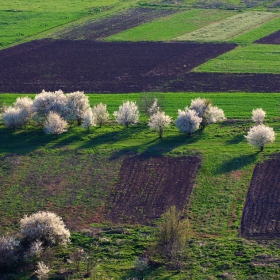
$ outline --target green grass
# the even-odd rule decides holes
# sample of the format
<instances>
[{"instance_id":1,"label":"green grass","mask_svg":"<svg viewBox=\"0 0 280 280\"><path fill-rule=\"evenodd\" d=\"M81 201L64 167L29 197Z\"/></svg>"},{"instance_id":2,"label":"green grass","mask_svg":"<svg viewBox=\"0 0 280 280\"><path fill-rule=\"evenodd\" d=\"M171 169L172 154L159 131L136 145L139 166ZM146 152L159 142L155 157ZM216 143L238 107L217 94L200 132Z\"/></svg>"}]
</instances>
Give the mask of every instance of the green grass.
<instances>
[{"instance_id":1,"label":"green grass","mask_svg":"<svg viewBox=\"0 0 280 280\"><path fill-rule=\"evenodd\" d=\"M212 10L208 10L192 9L192 10L180 12L179 13L161 18L149 23L140 25L136 27L109 37L105 41L165 41L173 39L179 36L197 29L210 23L221 20L232 15L237 12L232 11Z\"/></svg>"},{"instance_id":2,"label":"green grass","mask_svg":"<svg viewBox=\"0 0 280 280\"><path fill-rule=\"evenodd\" d=\"M280 45L266 45L256 44L243 47L239 47L214 59L210 60L196 68L195 71L200 72L212 72L235 73L265 73L280 74Z\"/></svg>"},{"instance_id":3,"label":"green grass","mask_svg":"<svg viewBox=\"0 0 280 280\"><path fill-rule=\"evenodd\" d=\"M186 34L181 36L177 38L177 40L186 41L211 42L220 42L227 41L232 38L250 30L280 15L277 14L264 12L263 12L247 12L238 14L219 22L213 23L207 26Z\"/></svg>"},{"instance_id":4,"label":"green grass","mask_svg":"<svg viewBox=\"0 0 280 280\"><path fill-rule=\"evenodd\" d=\"M114 0L92 1L88 0L82 1L74 0L68 1L64 0L56 1L33 1L13 1L1 0L0 15L0 28L1 32L0 39L0 50L14 44L29 41L33 39L44 38L53 32L63 27L68 24L73 24L73 22L96 18L107 15L121 9L127 8L132 5L135 5L136 0L129 0L124 2L119 0Z\"/></svg>"},{"instance_id":5,"label":"green grass","mask_svg":"<svg viewBox=\"0 0 280 280\"><path fill-rule=\"evenodd\" d=\"M195 279L204 279L226 275L232 275L237 279L255 279L256 275L261 275L265 280L279 274L278 265L273 261L279 257L279 249L273 245L263 246L238 238L241 216L246 194L255 164L266 156L280 151L280 140L278 136L273 144L266 147L263 153L249 146L244 136L253 123L249 120L252 109L262 107L267 113L266 123L280 135L279 114L280 93L267 94L253 93L157 93L164 96L165 111L175 119L177 115L177 109L181 109L190 104L190 100L199 97L207 97L224 110L227 117L234 120L219 124L209 125L203 132L199 132L190 137L179 133L174 125L164 131L163 139L159 140L156 133L149 130L147 123L148 118L142 115L139 124L132 125L127 129L116 124L112 121L101 128L93 127L88 135L80 126L71 128L57 139L52 135L45 135L41 128L30 126L22 130L13 131L0 126L0 179L1 183L0 194L1 233L18 228L18 220L23 214L46 209L51 209L61 215L66 220L76 219L78 224L102 212L109 191L116 181L123 157L130 155L146 153L172 156L202 154L202 163L190 201L187 214L191 224L192 232L184 268L181 273L168 270L163 266L149 269L146 273L148 279L180 279L188 277ZM73 234L73 244L67 250L72 250L78 246L88 248L90 243L95 244L93 253L99 260L94 272L96 279L123 279L138 276L133 267L133 258L152 247L156 233L154 228L146 228L141 227L127 227L123 234L103 233L99 236L89 237L81 233ZM101 102L108 104L108 108L111 114L125 100L139 100L139 94L89 94L91 105ZM18 96L25 96L16 94L0 94L0 103L12 104ZM269 265L262 259L273 256ZM54 270L63 265L59 262L52 266ZM76 279L81 279L81 274L77 275ZM91 229L85 224L83 228Z\"/></svg>"},{"instance_id":6,"label":"green grass","mask_svg":"<svg viewBox=\"0 0 280 280\"><path fill-rule=\"evenodd\" d=\"M280 17L273 19L263 24L258 27L251 30L234 38L230 40L228 41L231 42L242 44L247 44L252 43L257 40L275 32L279 30L280 22Z\"/></svg>"}]
</instances>

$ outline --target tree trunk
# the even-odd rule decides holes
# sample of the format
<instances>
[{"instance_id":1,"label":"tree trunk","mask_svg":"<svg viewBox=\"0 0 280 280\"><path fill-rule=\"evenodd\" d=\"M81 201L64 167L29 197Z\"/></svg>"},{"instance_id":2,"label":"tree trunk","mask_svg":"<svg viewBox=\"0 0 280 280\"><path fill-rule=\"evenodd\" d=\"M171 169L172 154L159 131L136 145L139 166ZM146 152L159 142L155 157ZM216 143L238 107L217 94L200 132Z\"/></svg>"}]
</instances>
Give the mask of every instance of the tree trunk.
<instances>
[{"instance_id":1,"label":"tree trunk","mask_svg":"<svg viewBox=\"0 0 280 280\"><path fill-rule=\"evenodd\" d=\"M261 147L260 145L260 151L262 152L264 148L263 144Z\"/></svg>"}]
</instances>

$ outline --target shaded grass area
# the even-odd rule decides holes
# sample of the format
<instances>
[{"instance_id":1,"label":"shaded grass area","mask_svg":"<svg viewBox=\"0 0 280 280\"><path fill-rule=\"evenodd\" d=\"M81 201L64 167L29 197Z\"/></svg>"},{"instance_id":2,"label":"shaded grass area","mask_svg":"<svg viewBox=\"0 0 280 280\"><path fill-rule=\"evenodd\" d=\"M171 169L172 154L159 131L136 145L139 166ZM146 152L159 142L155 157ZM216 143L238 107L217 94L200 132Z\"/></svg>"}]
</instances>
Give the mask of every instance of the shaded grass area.
<instances>
[{"instance_id":1,"label":"shaded grass area","mask_svg":"<svg viewBox=\"0 0 280 280\"><path fill-rule=\"evenodd\" d=\"M278 16L277 14L264 12L246 12L244 13L238 14L230 17L222 21L208 25L208 26L204 27L190 33L188 33L177 38L177 40L188 41L211 42L215 42L226 41L247 31Z\"/></svg>"},{"instance_id":2,"label":"shaded grass area","mask_svg":"<svg viewBox=\"0 0 280 280\"><path fill-rule=\"evenodd\" d=\"M234 50L222 55L203 64L196 68L195 71L202 72L212 72L235 73L267 73L280 74L280 45L267 45L255 44L242 47L239 47Z\"/></svg>"},{"instance_id":3,"label":"shaded grass area","mask_svg":"<svg viewBox=\"0 0 280 280\"><path fill-rule=\"evenodd\" d=\"M232 11L212 10L207 10L193 9L188 11L184 11L171 16L167 16L149 23L143 24L112 36L108 37L105 41L164 41L173 39L188 32L195 30L212 22L218 21L232 15L237 12Z\"/></svg>"}]
</instances>

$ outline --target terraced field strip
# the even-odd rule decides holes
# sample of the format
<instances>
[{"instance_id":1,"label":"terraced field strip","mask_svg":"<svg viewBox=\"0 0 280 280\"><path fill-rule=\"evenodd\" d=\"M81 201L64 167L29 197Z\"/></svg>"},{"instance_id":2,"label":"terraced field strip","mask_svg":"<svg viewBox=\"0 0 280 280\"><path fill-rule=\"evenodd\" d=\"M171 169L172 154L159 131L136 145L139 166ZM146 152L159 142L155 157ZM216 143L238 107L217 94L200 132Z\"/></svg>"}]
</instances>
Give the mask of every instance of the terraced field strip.
<instances>
[{"instance_id":1,"label":"terraced field strip","mask_svg":"<svg viewBox=\"0 0 280 280\"><path fill-rule=\"evenodd\" d=\"M280 25L280 17L271 20L257 27L230 40L228 41L231 42L243 44L247 44L256 41L255 43L277 44L279 44L280 42L280 31L279 33ZM279 32L276 36L274 35L277 31Z\"/></svg>"},{"instance_id":2,"label":"terraced field strip","mask_svg":"<svg viewBox=\"0 0 280 280\"><path fill-rule=\"evenodd\" d=\"M279 202L280 198L280 158L278 154L274 159L267 160L262 163L258 163L255 168L247 195L242 219L241 232L244 237L266 237L274 238L280 236L280 206Z\"/></svg>"},{"instance_id":3,"label":"terraced field strip","mask_svg":"<svg viewBox=\"0 0 280 280\"><path fill-rule=\"evenodd\" d=\"M79 1L75 0L45 1L26 0L16 1L2 0L0 8L0 28L1 32L0 37L0 49L8 47L9 45L24 41L29 41L35 36L41 38L48 36L54 29L58 29L65 25L84 18L97 18L115 12L120 9L128 8L135 4L135 0L119 1L121 0L111 0L93 1L89 0Z\"/></svg>"},{"instance_id":4,"label":"terraced field strip","mask_svg":"<svg viewBox=\"0 0 280 280\"><path fill-rule=\"evenodd\" d=\"M191 10L185 11L161 18L148 23L142 24L138 26L112 36L106 38L106 41L164 41L173 39L188 32L190 32L200 28L213 22L219 21L223 19L231 16L237 12L231 11L227 11L211 9L204 10L200 9L193 9Z\"/></svg>"},{"instance_id":5,"label":"terraced field strip","mask_svg":"<svg viewBox=\"0 0 280 280\"><path fill-rule=\"evenodd\" d=\"M195 71L200 72L210 72L233 73L265 73L280 74L280 45L266 45L254 44L246 46L237 48L214 59L210 60L196 68Z\"/></svg>"},{"instance_id":6,"label":"terraced field strip","mask_svg":"<svg viewBox=\"0 0 280 280\"><path fill-rule=\"evenodd\" d=\"M82 24L73 26L62 30L59 32L50 36L56 39L72 39L76 40L81 39L95 39L107 37L111 35L144 23L151 21L156 18L176 13L178 11L176 10L144 8L132 8L123 12L117 13L111 16L97 20L89 20Z\"/></svg>"},{"instance_id":7,"label":"terraced field strip","mask_svg":"<svg viewBox=\"0 0 280 280\"><path fill-rule=\"evenodd\" d=\"M227 41L232 38L250 30L274 18L279 16L278 14L265 12L257 12L253 11L251 12L247 12L240 14L235 15L224 20L219 22L213 23L207 26L181 36L177 38L177 40L186 41L212 42L220 42Z\"/></svg>"}]
</instances>

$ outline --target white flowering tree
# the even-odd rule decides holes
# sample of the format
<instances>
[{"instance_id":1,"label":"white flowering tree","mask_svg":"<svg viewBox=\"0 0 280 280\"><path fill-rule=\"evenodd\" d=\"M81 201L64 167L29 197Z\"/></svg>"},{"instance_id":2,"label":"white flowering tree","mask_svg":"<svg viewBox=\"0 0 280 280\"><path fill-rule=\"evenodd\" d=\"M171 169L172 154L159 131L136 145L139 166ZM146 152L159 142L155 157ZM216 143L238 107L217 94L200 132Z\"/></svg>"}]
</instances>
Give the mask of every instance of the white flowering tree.
<instances>
[{"instance_id":1,"label":"white flowering tree","mask_svg":"<svg viewBox=\"0 0 280 280\"><path fill-rule=\"evenodd\" d=\"M127 101L122 103L124 104L120 106L119 105L119 110L114 112L113 116L114 115L118 123L127 127L131 124L137 123L139 118L139 113L138 108L135 102L131 101Z\"/></svg>"},{"instance_id":2,"label":"white flowering tree","mask_svg":"<svg viewBox=\"0 0 280 280\"><path fill-rule=\"evenodd\" d=\"M83 118L83 120L82 127L88 130L86 131L89 133L91 125L92 126L96 126L95 120L93 112L91 108L88 108L85 112Z\"/></svg>"},{"instance_id":3,"label":"white flowering tree","mask_svg":"<svg viewBox=\"0 0 280 280\"><path fill-rule=\"evenodd\" d=\"M35 270L35 272L37 276L37 278L41 280L46 279L47 279L48 275L48 274L50 271L49 267L43 262L38 262L37 265L37 270Z\"/></svg>"},{"instance_id":4,"label":"white flowering tree","mask_svg":"<svg viewBox=\"0 0 280 280\"><path fill-rule=\"evenodd\" d=\"M198 116L195 110L189 109L187 106L184 111L183 111L179 109L178 112L178 117L175 122L176 127L177 127L180 132L185 133L189 135L193 133L197 130L198 130L202 121L202 118Z\"/></svg>"},{"instance_id":5,"label":"white flowering tree","mask_svg":"<svg viewBox=\"0 0 280 280\"><path fill-rule=\"evenodd\" d=\"M26 123L29 123L31 119L32 115L32 110L33 100L31 98L27 97L20 97L16 99L16 102L14 102L14 106L15 108L19 108L21 110L21 114L24 119L25 124Z\"/></svg>"},{"instance_id":6,"label":"white flowering tree","mask_svg":"<svg viewBox=\"0 0 280 280\"><path fill-rule=\"evenodd\" d=\"M66 228L62 218L51 212L46 212L40 211L29 216L25 215L20 221L20 227L23 243L31 244L36 241L41 241L44 246L65 245L70 242L70 231Z\"/></svg>"},{"instance_id":7,"label":"white flowering tree","mask_svg":"<svg viewBox=\"0 0 280 280\"><path fill-rule=\"evenodd\" d=\"M150 116L154 115L155 114L159 111L158 100L157 98L154 98L153 104L151 106L148 111Z\"/></svg>"},{"instance_id":8,"label":"white flowering tree","mask_svg":"<svg viewBox=\"0 0 280 280\"><path fill-rule=\"evenodd\" d=\"M73 120L77 120L79 126L80 125L81 125L85 111L90 107L88 96L85 95L84 92L79 91L71 93L65 95L67 100L65 110L65 118L70 121Z\"/></svg>"},{"instance_id":9,"label":"white flowering tree","mask_svg":"<svg viewBox=\"0 0 280 280\"><path fill-rule=\"evenodd\" d=\"M202 118L202 120L200 124L200 128L203 130L205 129L206 125L222 121L226 119L223 110L219 108L216 106L212 106L212 104L211 100L204 98L197 98L193 100L191 100L191 102L190 109L194 110L196 113L198 117Z\"/></svg>"},{"instance_id":10,"label":"white flowering tree","mask_svg":"<svg viewBox=\"0 0 280 280\"><path fill-rule=\"evenodd\" d=\"M2 236L1 238L0 236L0 268L2 268L4 269L13 265L18 261L19 254L18 253L20 246L20 242L13 237L6 236Z\"/></svg>"},{"instance_id":11,"label":"white flowering tree","mask_svg":"<svg viewBox=\"0 0 280 280\"><path fill-rule=\"evenodd\" d=\"M36 122L42 123L44 122L50 112L54 112L61 116L65 115L66 98L65 94L61 90L53 92L47 92L43 90L41 93L36 95L32 105L32 110L34 114L34 118Z\"/></svg>"},{"instance_id":12,"label":"white flowering tree","mask_svg":"<svg viewBox=\"0 0 280 280\"><path fill-rule=\"evenodd\" d=\"M266 114L266 112L261 108L257 108L259 109L253 109L252 112L252 120L257 124L262 124L264 121Z\"/></svg>"},{"instance_id":13,"label":"white flowering tree","mask_svg":"<svg viewBox=\"0 0 280 280\"><path fill-rule=\"evenodd\" d=\"M28 118L26 114L25 114L26 112L19 108L10 107L6 107L5 110L2 115L2 118L4 122L4 125L8 128L17 129L15 128L21 127L27 123Z\"/></svg>"},{"instance_id":14,"label":"white flowering tree","mask_svg":"<svg viewBox=\"0 0 280 280\"><path fill-rule=\"evenodd\" d=\"M62 119L60 115L54 112L50 112L46 120L44 125L44 129L45 133L50 134L54 134L58 139L58 135L62 133L67 131L67 122L63 119Z\"/></svg>"},{"instance_id":15,"label":"white flowering tree","mask_svg":"<svg viewBox=\"0 0 280 280\"><path fill-rule=\"evenodd\" d=\"M99 103L99 104L93 107L93 112L96 123L99 125L100 128L109 118L109 114L107 110L107 105L102 103Z\"/></svg>"},{"instance_id":16,"label":"white flowering tree","mask_svg":"<svg viewBox=\"0 0 280 280\"><path fill-rule=\"evenodd\" d=\"M148 125L152 131L153 130L154 130L158 132L159 138L162 138L164 128L169 126L170 123L172 119L168 116L164 114L166 113L164 112L157 111L156 113L151 116L149 121Z\"/></svg>"},{"instance_id":17,"label":"white flowering tree","mask_svg":"<svg viewBox=\"0 0 280 280\"><path fill-rule=\"evenodd\" d=\"M245 135L245 137L250 145L254 147L258 147L260 150L262 152L265 146L266 145L275 141L275 135L276 135L273 129L262 124L260 124L253 127L249 130L247 135Z\"/></svg>"}]
</instances>

